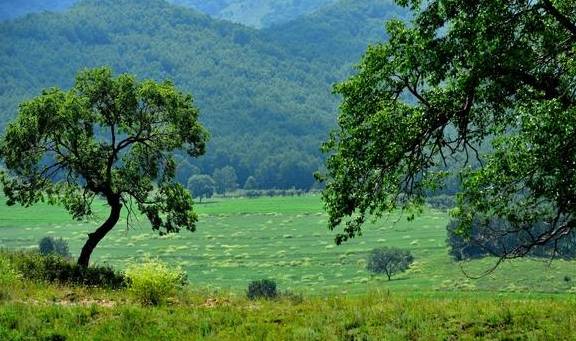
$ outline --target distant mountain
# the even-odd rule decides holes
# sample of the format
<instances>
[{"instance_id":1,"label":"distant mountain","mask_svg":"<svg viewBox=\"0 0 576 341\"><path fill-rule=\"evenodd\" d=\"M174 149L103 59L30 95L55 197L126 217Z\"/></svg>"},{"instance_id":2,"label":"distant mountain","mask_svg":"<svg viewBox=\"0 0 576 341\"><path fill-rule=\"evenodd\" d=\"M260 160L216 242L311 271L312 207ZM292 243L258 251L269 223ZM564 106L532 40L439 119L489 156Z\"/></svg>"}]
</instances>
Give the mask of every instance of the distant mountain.
<instances>
[{"instance_id":1,"label":"distant mountain","mask_svg":"<svg viewBox=\"0 0 576 341\"><path fill-rule=\"evenodd\" d=\"M406 10L395 5L393 0L341 0L335 3L326 6L314 13L296 19L290 22L268 28L263 31L269 40L275 41L285 47L293 57L299 57L309 60L321 60L333 66L340 66L358 62L361 55L365 50L368 44L382 41L386 39L385 20L393 18L405 18L407 14Z\"/></svg>"},{"instance_id":2,"label":"distant mountain","mask_svg":"<svg viewBox=\"0 0 576 341\"><path fill-rule=\"evenodd\" d=\"M337 0L166 0L178 5L194 8L213 17L230 21L257 28L265 27L286 22L296 18L313 12L327 4L333 3ZM0 5L0 20L19 17L29 13L35 13L45 11L59 11L68 8L79 0L4 0Z\"/></svg>"},{"instance_id":3,"label":"distant mountain","mask_svg":"<svg viewBox=\"0 0 576 341\"><path fill-rule=\"evenodd\" d=\"M174 3L185 5L198 9L214 17L231 21L257 28L266 27L287 22L296 18L313 12L325 5L336 2L338 0L217 0L213 1L197 0L169 0Z\"/></svg>"},{"instance_id":4,"label":"distant mountain","mask_svg":"<svg viewBox=\"0 0 576 341\"><path fill-rule=\"evenodd\" d=\"M35 13L45 11L60 11L68 8L79 0L2 0L0 3L0 20L4 20L19 17L29 13Z\"/></svg>"},{"instance_id":5,"label":"distant mountain","mask_svg":"<svg viewBox=\"0 0 576 341\"><path fill-rule=\"evenodd\" d=\"M178 174L183 182L198 167L201 172L210 174L214 169L230 165L236 169L241 183L251 174L263 188L308 188L314 183L311 174L323 164L319 149L330 128L334 126L338 99L331 94L331 85L345 76L351 63L356 62L369 41L382 36L382 20L378 20L370 12L363 18L356 2L344 1L342 6L351 6L349 11L326 10L315 15L314 19L298 21L291 26L277 27L262 31L211 18L197 11L171 5L161 0L85 0L63 13L40 13L0 24L0 73L3 77L0 87L0 127L15 115L17 104L49 86L69 87L78 69L108 64L118 72L131 72L139 78L172 79L178 87L192 93L202 113L202 120L213 135L207 154L199 160L183 160ZM299 37L302 30L318 30L319 22L332 23L322 28L326 35L325 45L309 46L314 37ZM342 18L337 17L350 12L355 15ZM356 22L344 25L348 17ZM374 13L386 17L388 12ZM358 0L367 3L380 0Z\"/></svg>"}]
</instances>

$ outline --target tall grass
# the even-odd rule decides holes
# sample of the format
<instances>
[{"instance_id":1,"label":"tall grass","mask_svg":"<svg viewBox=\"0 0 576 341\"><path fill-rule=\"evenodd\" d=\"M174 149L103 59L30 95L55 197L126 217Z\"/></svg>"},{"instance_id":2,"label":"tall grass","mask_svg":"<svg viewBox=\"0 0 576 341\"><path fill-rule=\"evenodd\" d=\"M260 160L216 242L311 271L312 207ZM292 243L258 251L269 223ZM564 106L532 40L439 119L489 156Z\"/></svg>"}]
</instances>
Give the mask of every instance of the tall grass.
<instances>
[{"instance_id":1,"label":"tall grass","mask_svg":"<svg viewBox=\"0 0 576 341\"><path fill-rule=\"evenodd\" d=\"M377 293L352 298L340 297L310 298L298 303L281 299L277 301L252 301L239 297L234 298L200 297L195 304L176 304L148 309L135 303L118 304L113 307L73 305L31 304L24 303L0 304L0 339L17 339L22 338L43 339L57 337L73 339L173 339L254 340L394 340L418 339L429 340L472 339L533 339L566 340L575 338L576 306L573 300L543 299L537 300L474 298L413 298Z\"/></svg>"}]
</instances>

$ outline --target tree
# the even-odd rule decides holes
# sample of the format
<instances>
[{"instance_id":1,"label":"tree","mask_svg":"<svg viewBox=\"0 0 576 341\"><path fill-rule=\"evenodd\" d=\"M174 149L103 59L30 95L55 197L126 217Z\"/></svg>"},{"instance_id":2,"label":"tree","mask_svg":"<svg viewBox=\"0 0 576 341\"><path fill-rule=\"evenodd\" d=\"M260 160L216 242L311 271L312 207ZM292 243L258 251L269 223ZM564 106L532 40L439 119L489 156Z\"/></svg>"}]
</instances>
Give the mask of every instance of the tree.
<instances>
[{"instance_id":1,"label":"tree","mask_svg":"<svg viewBox=\"0 0 576 341\"><path fill-rule=\"evenodd\" d=\"M225 167L214 170L212 177L215 183L215 187L216 193L220 194L224 194L227 192L234 191L238 186L237 181L237 177L236 172L234 168L230 166Z\"/></svg>"},{"instance_id":2,"label":"tree","mask_svg":"<svg viewBox=\"0 0 576 341\"><path fill-rule=\"evenodd\" d=\"M368 258L367 270L379 274L384 273L391 281L391 277L396 274L407 270L413 262L414 258L409 251L395 248L380 248L372 250Z\"/></svg>"},{"instance_id":3,"label":"tree","mask_svg":"<svg viewBox=\"0 0 576 341\"><path fill-rule=\"evenodd\" d=\"M177 164L176 168L175 175L177 181L182 184L186 184L188 180L192 175L199 174L201 173L201 170L197 167L193 165L192 165L187 161L184 159L180 159L182 160L177 160Z\"/></svg>"},{"instance_id":4,"label":"tree","mask_svg":"<svg viewBox=\"0 0 576 341\"><path fill-rule=\"evenodd\" d=\"M81 219L92 214L92 205L96 197L103 198L110 208L109 218L89 236L78 257L78 264L87 268L92 251L117 223L124 205L128 210L128 223L135 207L150 220L153 229L161 234L176 232L183 228L194 232L197 216L193 210L191 197L184 187L174 181L175 166L172 151L183 148L190 156L198 156L204 153L207 133L198 121L198 112L191 97L178 91L171 82L137 81L128 73L113 78L111 69L105 67L80 71L73 87L68 91L52 88L43 91L41 95L22 104L17 117L8 127L0 142L0 154L9 173L3 175L2 181L8 205L19 203L27 207L44 200L51 204L62 204L74 218Z\"/></svg>"},{"instance_id":5,"label":"tree","mask_svg":"<svg viewBox=\"0 0 576 341\"><path fill-rule=\"evenodd\" d=\"M567 0L506 1L502 0L442 1L397 0L397 4L413 9L412 24L392 20L388 22L389 41L369 47L358 68L358 73L335 87L335 91L343 97L338 127L323 147L328 154L327 173L320 176L327 184L323 196L330 218L330 229L344 225L344 231L337 236L336 242L340 243L361 233L363 223L369 215L377 216L400 207L410 209L421 206L427 193L442 186L447 172L437 170L453 157L479 159L478 167L465 166L456 171L463 179L454 214L459 222L458 232L469 235L473 220L502 219L509 224L510 234L542 221L547 227L505 254L504 258L524 256L535 246L557 241L568 235L576 226L576 118L575 94L576 64L576 2ZM486 155L478 156L478 146L489 141L491 147Z\"/></svg>"},{"instance_id":6,"label":"tree","mask_svg":"<svg viewBox=\"0 0 576 341\"><path fill-rule=\"evenodd\" d=\"M214 194L215 188L215 182L209 175L201 174L199 175L194 175L189 179L188 183L188 187L193 196L200 198L200 203L202 200L202 198L210 198Z\"/></svg>"},{"instance_id":7,"label":"tree","mask_svg":"<svg viewBox=\"0 0 576 341\"><path fill-rule=\"evenodd\" d=\"M256 180L253 176L249 176L246 180L243 187L244 190L253 190L257 189L257 184Z\"/></svg>"}]
</instances>

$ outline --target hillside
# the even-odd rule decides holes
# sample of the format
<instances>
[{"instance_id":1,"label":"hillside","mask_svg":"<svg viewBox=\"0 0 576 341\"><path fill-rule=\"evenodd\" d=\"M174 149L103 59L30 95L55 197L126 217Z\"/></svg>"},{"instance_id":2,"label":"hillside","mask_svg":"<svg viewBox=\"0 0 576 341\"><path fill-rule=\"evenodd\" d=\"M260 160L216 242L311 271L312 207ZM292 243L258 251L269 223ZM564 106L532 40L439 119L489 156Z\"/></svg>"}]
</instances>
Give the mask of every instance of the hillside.
<instances>
[{"instance_id":1,"label":"hillside","mask_svg":"<svg viewBox=\"0 0 576 341\"><path fill-rule=\"evenodd\" d=\"M298 17L311 13L325 5L338 0L216 0L207 1L202 0L167 0L168 2L196 9L213 17L230 21L258 28L287 22ZM0 2L0 20L15 18L30 13L35 13L45 11L60 11L68 8L79 0L20 0Z\"/></svg>"},{"instance_id":2,"label":"hillside","mask_svg":"<svg viewBox=\"0 0 576 341\"><path fill-rule=\"evenodd\" d=\"M218 0L214 1L194 0L170 0L170 2L196 8L214 17L239 23L256 28L267 27L288 22L304 15L312 13L325 5L336 2L338 0L235 0Z\"/></svg>"},{"instance_id":3,"label":"hillside","mask_svg":"<svg viewBox=\"0 0 576 341\"><path fill-rule=\"evenodd\" d=\"M321 9L309 15L300 17L290 22L268 28L264 32L270 40L279 42L289 51L290 55L308 60L321 60L337 67L352 63L357 64L360 57L368 45L386 40L385 21L392 18L404 18L407 14L404 9L395 5L393 0L340 0ZM351 72L347 68L345 72Z\"/></svg>"},{"instance_id":4,"label":"hillside","mask_svg":"<svg viewBox=\"0 0 576 341\"><path fill-rule=\"evenodd\" d=\"M0 20L3 20L20 17L30 13L35 13L45 11L60 11L68 8L79 0L18 0L16 1L6 0L1 2L0 3Z\"/></svg>"},{"instance_id":5,"label":"hillside","mask_svg":"<svg viewBox=\"0 0 576 341\"><path fill-rule=\"evenodd\" d=\"M178 87L193 94L202 113L202 120L213 134L207 155L194 164L207 174L217 168L230 165L236 169L241 184L249 175L254 175L261 187L290 187L309 188L313 183L312 173L322 164L319 146L334 123L337 100L331 93L331 85L344 77L349 69L342 66L357 60L370 37L361 34L383 24L378 20L363 20L358 11L355 18L362 28L354 35L340 25L345 18L338 18L338 12L327 11L308 23L321 22L333 23L325 27L327 36L333 35L330 54L340 56L337 63L320 54L316 58L313 52L298 54L296 46L299 30L281 35L272 29L264 32L211 18L194 10L177 7L160 0L135 1L87 0L62 13L41 13L0 24L0 70L5 80L0 86L0 109L2 126L15 115L17 104L44 88L56 85L69 87L78 69L109 64L117 71L134 73L138 78L172 79ZM191 171L184 170L181 181L185 181ZM310 42L302 41L303 52ZM354 52L348 48L353 45L358 47ZM305 20L296 27L305 26Z\"/></svg>"}]
</instances>

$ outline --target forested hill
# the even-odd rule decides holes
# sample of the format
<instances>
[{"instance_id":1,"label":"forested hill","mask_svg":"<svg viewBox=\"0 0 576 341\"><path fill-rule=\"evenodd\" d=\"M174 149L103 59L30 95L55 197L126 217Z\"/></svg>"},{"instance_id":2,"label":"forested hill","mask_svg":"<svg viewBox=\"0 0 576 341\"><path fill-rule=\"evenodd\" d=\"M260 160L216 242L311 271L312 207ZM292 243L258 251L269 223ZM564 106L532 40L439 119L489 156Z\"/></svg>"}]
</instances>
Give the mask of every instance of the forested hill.
<instances>
[{"instance_id":1,"label":"forested hill","mask_svg":"<svg viewBox=\"0 0 576 341\"><path fill-rule=\"evenodd\" d=\"M297 49L297 36L274 34L274 29L261 31L214 19L202 13L169 4L160 0L85 0L63 13L40 13L0 24L0 73L4 77L0 87L0 108L2 125L15 116L17 104L24 99L38 94L41 89L55 85L66 88L71 85L77 71L84 67L111 65L116 72L131 72L139 78L172 79L177 86L192 93L202 113L202 120L211 132L212 138L206 155L194 163L204 174L228 165L235 168L241 184L251 174L262 188L310 187L313 183L312 174L321 164L319 146L334 123L338 99L331 94L331 84L343 78L344 67L359 59L362 48L350 54L350 46L364 46L375 37L362 34L382 30L383 22L376 19L364 20L356 10L354 27L362 27L355 36L337 17L338 11L320 12L310 24L324 22L336 24L324 27L327 36L334 35L333 41L341 41L342 46L332 43L330 54L343 57L327 59L320 51L308 46L310 40L302 39L302 49ZM196 168L183 161L179 171L180 180L185 181ZM358 2L344 1L341 5L357 7ZM375 2L388 5L388 1L364 0L366 4ZM299 21L298 28L307 22Z\"/></svg>"},{"instance_id":2,"label":"forested hill","mask_svg":"<svg viewBox=\"0 0 576 341\"><path fill-rule=\"evenodd\" d=\"M69 8L73 4L79 0L2 0L0 3L0 20L2 20L19 17L31 13L46 11L57 11Z\"/></svg>"},{"instance_id":3,"label":"forested hill","mask_svg":"<svg viewBox=\"0 0 576 341\"><path fill-rule=\"evenodd\" d=\"M327 4L336 2L338 0L168 0L168 2L194 8L213 17L227 20L258 28L287 22L296 18L313 12ZM56 11L68 8L79 0L5 0L0 3L0 20L19 17L29 13L33 13L45 11Z\"/></svg>"},{"instance_id":4,"label":"forested hill","mask_svg":"<svg viewBox=\"0 0 576 341\"><path fill-rule=\"evenodd\" d=\"M170 0L170 2L195 8L214 17L231 21L258 28L271 26L284 23L307 14L313 13L325 5L337 2L337 0L214 0L210 1L202 0Z\"/></svg>"},{"instance_id":5,"label":"forested hill","mask_svg":"<svg viewBox=\"0 0 576 341\"><path fill-rule=\"evenodd\" d=\"M269 39L281 42L292 56L313 60L319 59L339 67L348 63L357 63L361 54L365 51L368 43L381 42L385 37L385 19L405 17L406 13L403 8L393 5L393 0L341 0L325 6L312 14L300 17L283 25L277 25L264 30Z\"/></svg>"}]
</instances>

